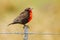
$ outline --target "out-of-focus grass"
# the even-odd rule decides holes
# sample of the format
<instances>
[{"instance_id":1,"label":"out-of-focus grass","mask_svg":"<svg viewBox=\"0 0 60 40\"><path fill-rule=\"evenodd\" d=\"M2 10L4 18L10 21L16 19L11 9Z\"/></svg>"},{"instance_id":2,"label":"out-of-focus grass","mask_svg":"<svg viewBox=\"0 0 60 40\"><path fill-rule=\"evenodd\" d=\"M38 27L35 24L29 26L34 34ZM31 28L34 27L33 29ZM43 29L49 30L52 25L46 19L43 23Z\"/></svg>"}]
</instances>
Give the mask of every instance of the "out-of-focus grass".
<instances>
[{"instance_id":1,"label":"out-of-focus grass","mask_svg":"<svg viewBox=\"0 0 60 40\"><path fill-rule=\"evenodd\" d=\"M23 26L18 24L19 25L12 25L8 27L7 25L12 22L14 18L18 16L24 9L28 7L32 7L33 9L33 18L30 23L26 24L30 26L29 32L36 32L49 33L60 33L60 0L0 0L0 32L23 32ZM60 36L59 38L60 35L29 35L29 40L60 40ZM20 35L16 34L18 35L14 34L0 34L0 40L23 40L23 36L19 34Z\"/></svg>"}]
</instances>

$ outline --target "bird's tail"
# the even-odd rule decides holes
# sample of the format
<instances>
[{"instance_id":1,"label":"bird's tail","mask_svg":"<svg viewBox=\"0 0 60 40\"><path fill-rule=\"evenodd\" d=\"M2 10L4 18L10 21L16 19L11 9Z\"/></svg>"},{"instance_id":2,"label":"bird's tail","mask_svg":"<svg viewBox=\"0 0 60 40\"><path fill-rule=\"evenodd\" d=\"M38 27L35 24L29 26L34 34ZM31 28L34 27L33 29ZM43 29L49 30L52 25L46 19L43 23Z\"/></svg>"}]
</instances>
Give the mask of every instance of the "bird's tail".
<instances>
[{"instance_id":1,"label":"bird's tail","mask_svg":"<svg viewBox=\"0 0 60 40\"><path fill-rule=\"evenodd\" d=\"M9 26L13 24L15 23L11 23L9 24L7 25Z\"/></svg>"}]
</instances>

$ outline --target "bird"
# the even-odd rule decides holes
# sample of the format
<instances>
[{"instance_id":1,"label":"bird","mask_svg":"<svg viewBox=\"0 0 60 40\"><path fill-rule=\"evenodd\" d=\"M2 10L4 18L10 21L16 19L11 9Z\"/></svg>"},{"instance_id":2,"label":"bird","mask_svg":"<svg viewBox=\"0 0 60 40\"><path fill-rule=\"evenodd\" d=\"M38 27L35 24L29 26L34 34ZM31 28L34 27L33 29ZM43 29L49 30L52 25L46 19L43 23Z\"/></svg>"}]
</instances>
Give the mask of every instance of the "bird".
<instances>
[{"instance_id":1,"label":"bird","mask_svg":"<svg viewBox=\"0 0 60 40\"><path fill-rule=\"evenodd\" d=\"M10 25L15 24L21 24L25 26L26 24L32 20L32 8L27 8L23 10L19 15L20 16L18 16L14 19L12 23L8 24Z\"/></svg>"}]
</instances>

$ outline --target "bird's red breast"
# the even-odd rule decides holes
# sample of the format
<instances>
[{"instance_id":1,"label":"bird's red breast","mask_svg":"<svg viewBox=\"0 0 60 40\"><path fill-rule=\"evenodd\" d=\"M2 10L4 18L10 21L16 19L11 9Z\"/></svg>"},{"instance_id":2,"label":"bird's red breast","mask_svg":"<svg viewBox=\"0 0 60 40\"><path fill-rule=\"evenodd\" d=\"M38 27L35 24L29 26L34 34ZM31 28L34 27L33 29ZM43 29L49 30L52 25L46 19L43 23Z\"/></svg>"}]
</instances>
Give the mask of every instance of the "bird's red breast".
<instances>
[{"instance_id":1,"label":"bird's red breast","mask_svg":"<svg viewBox=\"0 0 60 40\"><path fill-rule=\"evenodd\" d=\"M31 9L29 14L30 14L28 21L29 23L31 21L32 17L32 11Z\"/></svg>"}]
</instances>

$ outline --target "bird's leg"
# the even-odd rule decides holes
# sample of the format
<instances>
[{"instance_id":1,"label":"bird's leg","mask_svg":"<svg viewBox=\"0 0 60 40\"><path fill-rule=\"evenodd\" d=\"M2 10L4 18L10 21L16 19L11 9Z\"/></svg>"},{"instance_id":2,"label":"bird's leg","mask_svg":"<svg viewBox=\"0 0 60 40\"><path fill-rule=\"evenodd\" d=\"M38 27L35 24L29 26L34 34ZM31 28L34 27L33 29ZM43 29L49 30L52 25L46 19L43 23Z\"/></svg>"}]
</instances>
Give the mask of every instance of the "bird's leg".
<instances>
[{"instance_id":1,"label":"bird's leg","mask_svg":"<svg viewBox=\"0 0 60 40\"><path fill-rule=\"evenodd\" d=\"M29 28L29 26L24 24L23 30L25 27Z\"/></svg>"}]
</instances>

